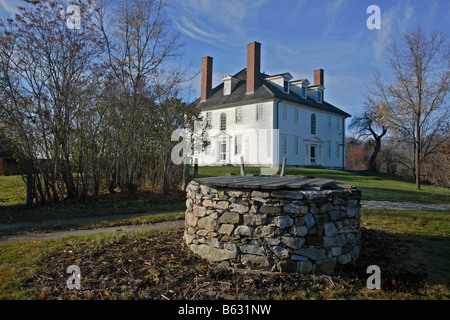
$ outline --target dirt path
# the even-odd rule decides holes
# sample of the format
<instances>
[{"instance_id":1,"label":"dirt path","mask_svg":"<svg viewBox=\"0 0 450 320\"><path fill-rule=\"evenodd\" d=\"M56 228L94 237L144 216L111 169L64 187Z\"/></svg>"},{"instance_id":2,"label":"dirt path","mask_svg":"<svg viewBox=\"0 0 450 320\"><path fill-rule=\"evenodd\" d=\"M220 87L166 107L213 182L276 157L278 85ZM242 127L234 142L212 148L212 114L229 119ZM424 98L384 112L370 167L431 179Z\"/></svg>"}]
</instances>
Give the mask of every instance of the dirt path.
<instances>
[{"instance_id":1,"label":"dirt path","mask_svg":"<svg viewBox=\"0 0 450 320\"><path fill-rule=\"evenodd\" d=\"M394 202L384 201L362 200L361 205L362 209L380 209L403 210L450 210L450 205L444 204L423 204L407 202Z\"/></svg>"},{"instance_id":2,"label":"dirt path","mask_svg":"<svg viewBox=\"0 0 450 320\"><path fill-rule=\"evenodd\" d=\"M142 231L158 229L170 227L181 226L184 224L184 220L178 220L176 221L170 221L151 224L101 228L83 230L67 231L60 231L45 233L37 233L29 232L18 235L0 236L0 244L5 243L26 242L47 240L71 236L86 235L100 233L105 233L125 231ZM91 222L110 219L117 219L142 216L151 214L166 213L166 212L157 212L153 213L147 213L105 216L55 220L51 220L43 222L29 222L18 224L7 224L0 225L0 232L22 228L29 228L35 226L41 226L48 225L48 226L73 224L85 222ZM442 204L422 204L406 202L372 201L361 201L361 205L362 209L381 209L404 210L450 210L450 205ZM179 210L168 212L179 212Z\"/></svg>"}]
</instances>

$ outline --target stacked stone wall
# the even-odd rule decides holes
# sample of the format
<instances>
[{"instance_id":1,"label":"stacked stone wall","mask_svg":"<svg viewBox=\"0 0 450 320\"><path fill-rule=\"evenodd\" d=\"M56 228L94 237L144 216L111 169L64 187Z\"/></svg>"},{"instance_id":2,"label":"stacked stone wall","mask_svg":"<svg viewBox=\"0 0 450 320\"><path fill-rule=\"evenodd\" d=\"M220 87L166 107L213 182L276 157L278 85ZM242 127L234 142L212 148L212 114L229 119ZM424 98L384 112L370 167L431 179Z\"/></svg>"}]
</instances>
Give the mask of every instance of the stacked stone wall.
<instances>
[{"instance_id":1,"label":"stacked stone wall","mask_svg":"<svg viewBox=\"0 0 450 320\"><path fill-rule=\"evenodd\" d=\"M328 190L265 190L235 189L205 186L193 181L187 187L185 226L185 242L194 253L210 261L233 267L273 271L309 273L332 273L338 266L356 262L360 251L360 192L357 188Z\"/></svg>"}]
</instances>

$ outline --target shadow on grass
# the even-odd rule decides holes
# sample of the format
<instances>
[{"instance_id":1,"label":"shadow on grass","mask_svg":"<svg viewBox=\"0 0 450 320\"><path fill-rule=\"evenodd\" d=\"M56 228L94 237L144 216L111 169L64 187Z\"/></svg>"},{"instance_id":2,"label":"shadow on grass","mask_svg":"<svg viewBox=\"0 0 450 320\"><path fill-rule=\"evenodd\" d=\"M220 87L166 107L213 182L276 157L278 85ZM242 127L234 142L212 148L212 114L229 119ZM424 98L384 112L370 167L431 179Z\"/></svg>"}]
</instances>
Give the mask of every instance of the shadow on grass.
<instances>
[{"instance_id":1,"label":"shadow on grass","mask_svg":"<svg viewBox=\"0 0 450 320\"><path fill-rule=\"evenodd\" d=\"M435 192L424 190L403 190L396 188L389 188L388 185L385 187L369 187L361 186L357 187L362 191L362 198L366 200L394 201L401 202L410 202L428 204L450 204L450 192L447 194L433 193Z\"/></svg>"},{"instance_id":2,"label":"shadow on grass","mask_svg":"<svg viewBox=\"0 0 450 320\"><path fill-rule=\"evenodd\" d=\"M420 291L423 296L425 290L425 286L441 285L445 287L446 295L450 294L449 288L450 282L450 271L448 268L448 263L450 238L441 236L401 235L363 226L361 228L361 252L356 266L343 266L340 271L351 274L356 273L361 279L366 279L370 276L366 272L368 266L373 265L379 266L381 271L381 288L385 291L408 292L416 294ZM422 297L425 298L435 299L440 297Z\"/></svg>"},{"instance_id":3,"label":"shadow on grass","mask_svg":"<svg viewBox=\"0 0 450 320\"><path fill-rule=\"evenodd\" d=\"M24 205L20 205L4 206L0 207L0 223L10 224L12 223L33 222L57 219L65 219L123 214L141 213L162 211L179 210L185 209L185 193L181 191L170 195L162 195L144 191L140 191L133 194L120 193L100 195L97 200L93 201L76 202L68 201L52 206L43 206L30 209L26 209Z\"/></svg>"}]
</instances>

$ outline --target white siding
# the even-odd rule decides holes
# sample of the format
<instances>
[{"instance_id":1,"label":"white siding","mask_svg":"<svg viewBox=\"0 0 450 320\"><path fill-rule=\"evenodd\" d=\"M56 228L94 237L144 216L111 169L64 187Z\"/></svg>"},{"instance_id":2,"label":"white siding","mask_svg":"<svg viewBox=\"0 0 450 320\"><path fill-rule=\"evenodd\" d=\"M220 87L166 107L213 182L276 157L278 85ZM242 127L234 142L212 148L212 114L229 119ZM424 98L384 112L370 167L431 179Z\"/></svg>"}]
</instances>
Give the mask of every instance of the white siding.
<instances>
[{"instance_id":1,"label":"white siding","mask_svg":"<svg viewBox=\"0 0 450 320\"><path fill-rule=\"evenodd\" d=\"M344 137L344 125L343 116L339 116L333 113L319 110L306 106L283 101L279 103L278 111L279 117L279 135L287 135L288 147L287 155L280 153L280 163L283 157L287 157L287 164L301 166L306 165L310 165L310 154L309 149L311 145L317 146L316 151L316 160L315 165L321 165L326 167L339 168L343 167L343 151L342 144ZM311 116L314 112L316 116L316 135L311 134ZM296 148L294 148L294 137L299 137L298 155L296 155ZM284 107L287 107L287 121L283 121L282 115ZM336 148L340 143L339 157L336 157L337 153ZM328 153L328 141L330 142L331 152ZM295 121L297 112L298 112L298 122ZM337 125L339 118L339 131ZM331 118L331 126L328 125Z\"/></svg>"},{"instance_id":2,"label":"white siding","mask_svg":"<svg viewBox=\"0 0 450 320\"><path fill-rule=\"evenodd\" d=\"M345 122L344 117L336 114L285 101L277 103L271 101L262 103L239 106L242 111L242 123L236 123L236 107L231 107L201 112L204 117L208 111L211 115L211 128L208 133L211 143L207 152L194 155L198 160L199 165L239 164L242 155L246 164L255 165L262 165L281 164L283 158L287 157L287 164L297 166L310 165L310 147L315 146L315 165L334 168L343 168L344 151L343 147ZM220 162L219 143L226 141L226 162ZM220 116L223 112L227 116L227 132L220 132ZM311 134L311 116L314 112L316 116L316 134ZM286 155L282 151L282 140L281 136L286 136ZM257 120L258 111L258 104L263 111L263 118ZM264 150L259 147L262 140L269 141ZM279 131L271 130L278 127ZM236 143L240 144L236 149ZM286 117L283 115L285 109Z\"/></svg>"},{"instance_id":3,"label":"white siding","mask_svg":"<svg viewBox=\"0 0 450 320\"><path fill-rule=\"evenodd\" d=\"M211 127L208 132L210 144L208 152L194 155L193 157L198 158L199 165L209 165L232 164L236 165L240 164L240 157L243 156L246 164L256 164L260 163L269 165L274 162L274 157L279 155L272 152L273 144L273 138L271 129L273 128L273 101L247 105L235 107L231 107L205 111L201 112L204 117L207 111L211 113ZM226 139L227 147L226 162L220 162L219 143ZM226 115L227 121L227 125L225 133L220 131L220 116L222 113ZM268 145L262 150L255 150L251 148L257 148L263 139L265 140L269 139ZM242 121L236 124L236 108L241 108L242 112ZM258 111L258 107L263 111L262 118L257 120ZM236 149L236 142L241 144ZM259 129L264 129L262 133ZM236 154L236 150L241 151Z\"/></svg>"}]
</instances>

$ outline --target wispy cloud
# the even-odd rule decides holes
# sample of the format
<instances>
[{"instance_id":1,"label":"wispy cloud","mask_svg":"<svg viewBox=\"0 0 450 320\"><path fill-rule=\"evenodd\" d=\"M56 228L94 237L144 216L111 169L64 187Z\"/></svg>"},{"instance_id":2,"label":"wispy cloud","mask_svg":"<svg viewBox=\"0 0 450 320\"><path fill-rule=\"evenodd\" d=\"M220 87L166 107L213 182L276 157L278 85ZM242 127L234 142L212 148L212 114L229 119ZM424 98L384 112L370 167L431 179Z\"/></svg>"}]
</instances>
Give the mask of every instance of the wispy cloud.
<instances>
[{"instance_id":1,"label":"wispy cloud","mask_svg":"<svg viewBox=\"0 0 450 320\"><path fill-rule=\"evenodd\" d=\"M408 2L400 2L396 5L385 10L381 9L381 29L377 30L377 37L373 43L374 56L376 60L380 62L386 49L397 35L405 32L410 24L410 22L413 17L414 12L413 8L408 0Z\"/></svg>"},{"instance_id":2,"label":"wispy cloud","mask_svg":"<svg viewBox=\"0 0 450 320\"><path fill-rule=\"evenodd\" d=\"M10 14L14 14L18 13L18 10L16 6L17 2L18 1L10 0L0 0L0 4L3 9Z\"/></svg>"},{"instance_id":3,"label":"wispy cloud","mask_svg":"<svg viewBox=\"0 0 450 320\"><path fill-rule=\"evenodd\" d=\"M225 1L203 0L175 0L172 4L177 9L172 11L169 5L170 14L175 25L180 32L194 39L199 40L214 45L226 44L228 45L242 45L242 39L246 39L246 29L244 26L248 18L252 19L255 10L266 3L267 0L252 1L232 0Z\"/></svg>"},{"instance_id":4,"label":"wispy cloud","mask_svg":"<svg viewBox=\"0 0 450 320\"><path fill-rule=\"evenodd\" d=\"M323 30L323 34L327 34L329 32L334 30L339 19L343 17L347 6L351 3L350 2L345 0L337 0L331 3L332 4L327 3L327 5L325 8L326 19L323 19L327 22L325 22L325 26Z\"/></svg>"}]
</instances>

